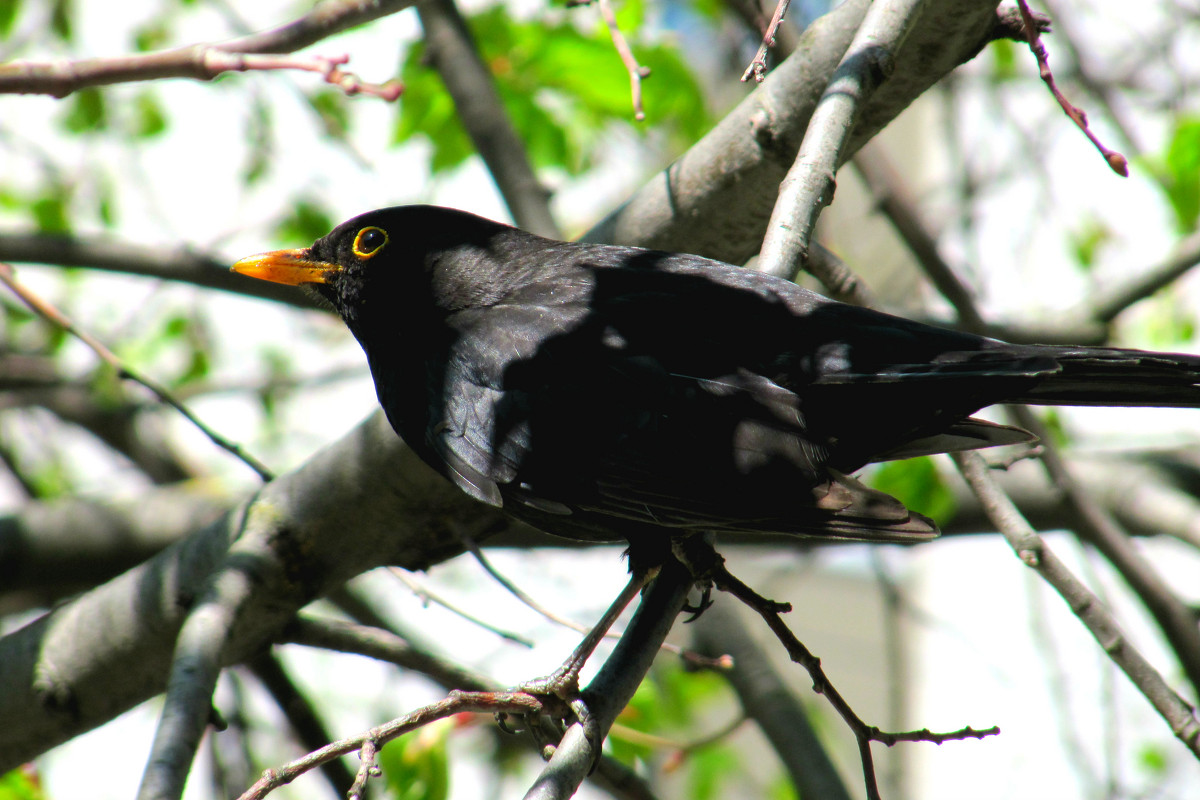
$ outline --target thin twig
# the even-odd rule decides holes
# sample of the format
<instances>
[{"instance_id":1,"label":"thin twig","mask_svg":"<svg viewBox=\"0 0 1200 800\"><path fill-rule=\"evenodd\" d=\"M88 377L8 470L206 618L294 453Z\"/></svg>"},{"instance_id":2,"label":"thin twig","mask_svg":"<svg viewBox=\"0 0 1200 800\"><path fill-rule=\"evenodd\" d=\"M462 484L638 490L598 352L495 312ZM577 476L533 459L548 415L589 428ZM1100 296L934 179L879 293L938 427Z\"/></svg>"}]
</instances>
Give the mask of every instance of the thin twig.
<instances>
[{"instance_id":1,"label":"thin twig","mask_svg":"<svg viewBox=\"0 0 1200 800\"><path fill-rule=\"evenodd\" d=\"M396 577L424 602L432 602L443 607L464 619L504 639L529 648L533 647L534 643L527 638L514 633L505 631L458 607L434 593L401 568L394 567L389 570Z\"/></svg>"},{"instance_id":2,"label":"thin twig","mask_svg":"<svg viewBox=\"0 0 1200 800\"><path fill-rule=\"evenodd\" d=\"M228 440L206 425L164 387L131 367L98 340L79 328L59 310L35 294L16 280L12 266L0 261L0 280L32 310L47 321L58 326L84 343L103 361L114 369L118 377L126 378L142 385L150 391L160 400L180 413L215 444L233 455L252 469L265 481L273 480L273 474L268 468L236 444Z\"/></svg>"},{"instance_id":3,"label":"thin twig","mask_svg":"<svg viewBox=\"0 0 1200 800\"><path fill-rule=\"evenodd\" d=\"M1122 154L1106 147L1090 129L1086 113L1069 102L1058 88L1048 63L1048 54L1040 39L1039 27L1025 0L1016 0L1026 29L1029 47L1038 62L1039 75L1063 110L1083 132L1105 159L1112 170L1123 177L1128 177L1128 161Z\"/></svg>"},{"instance_id":4,"label":"thin twig","mask_svg":"<svg viewBox=\"0 0 1200 800\"><path fill-rule=\"evenodd\" d=\"M776 34L791 0L778 0L774 13L763 34L763 38L754 58L741 77L741 82L748 82L752 76L756 83L760 83L765 79L766 67L766 57L769 49L775 45Z\"/></svg>"},{"instance_id":5,"label":"thin twig","mask_svg":"<svg viewBox=\"0 0 1200 800\"><path fill-rule=\"evenodd\" d=\"M645 117L642 99L641 81L650 76L651 72L650 68L639 64L623 34L618 27L615 13L611 5L611 0L598 0L598 5L602 16L609 30L614 45L629 75L634 116L636 120L643 121Z\"/></svg>"},{"instance_id":6,"label":"thin twig","mask_svg":"<svg viewBox=\"0 0 1200 800\"><path fill-rule=\"evenodd\" d=\"M564 617L541 603L524 591L491 564L477 543L465 532L460 530L457 534L469 552L489 575L521 602L550 621L580 633L587 634L592 628ZM684 660L698 667L719 670L729 669L732 665L731 659L725 655L713 658L681 647L672 643L664 642L661 649L678 655ZM604 634L604 638L616 640L620 638L621 633L609 630Z\"/></svg>"},{"instance_id":7,"label":"thin twig","mask_svg":"<svg viewBox=\"0 0 1200 800\"><path fill-rule=\"evenodd\" d=\"M45 94L61 98L81 89L118 83L173 78L186 78L208 81L228 72L299 70L321 74L326 82L339 87L347 94L367 94L391 101L398 99L404 89L399 81L391 80L381 84L365 82L340 68L350 60L348 55L333 57L299 57L271 54L248 54L230 51L211 45L196 45L188 48L114 57L47 62L15 61L0 66L0 93Z\"/></svg>"},{"instance_id":8,"label":"thin twig","mask_svg":"<svg viewBox=\"0 0 1200 800\"><path fill-rule=\"evenodd\" d=\"M868 800L879 800L880 797L870 745L872 741L879 741L889 746L901 741L927 741L939 744L949 741L972 738L979 739L998 734L1000 728L974 729L971 725L955 731L938 733L926 729L901 732L887 732L866 724L849 705L825 674L818 658L791 632L780 616L781 604L766 600L729 572L722 563L718 562L712 576L718 587L736 597L759 614L786 649L792 660L804 667L812 679L814 692L824 695L854 734L858 743Z\"/></svg>"},{"instance_id":9,"label":"thin twig","mask_svg":"<svg viewBox=\"0 0 1200 800\"><path fill-rule=\"evenodd\" d=\"M1055 589L1108 655L1150 702L1167 723L1171 730L1195 756L1200 756L1200 721L1193 706L1175 691L1124 635L1115 617L1091 591L1057 557L996 483L982 458L975 452L951 454L965 479L979 498L993 523L1003 535L1022 562L1034 570Z\"/></svg>"},{"instance_id":10,"label":"thin twig","mask_svg":"<svg viewBox=\"0 0 1200 800\"><path fill-rule=\"evenodd\" d=\"M266 770L259 780L240 796L239 800L260 800L270 792L329 760L358 751L363 752L366 744L371 742L367 756L372 758L377 748L406 733L436 721L456 714L476 712L495 713L509 713L517 715L549 713L543 698L522 692L468 692L452 691L442 700L423 707L363 733L337 741L280 767Z\"/></svg>"},{"instance_id":11,"label":"thin twig","mask_svg":"<svg viewBox=\"0 0 1200 800\"><path fill-rule=\"evenodd\" d=\"M1193 686L1193 691L1200 693L1200 636L1195 617L1178 595L1173 592L1153 566L1133 544L1128 534L1081 488L1050 438L1044 426L1027 406L1013 406L1012 411L1018 424L1042 438L1044 445L1041 461L1048 475L1076 513L1079 523L1075 528L1081 539L1097 548L1119 573L1142 602L1155 621L1178 658L1179 665Z\"/></svg>"}]
</instances>

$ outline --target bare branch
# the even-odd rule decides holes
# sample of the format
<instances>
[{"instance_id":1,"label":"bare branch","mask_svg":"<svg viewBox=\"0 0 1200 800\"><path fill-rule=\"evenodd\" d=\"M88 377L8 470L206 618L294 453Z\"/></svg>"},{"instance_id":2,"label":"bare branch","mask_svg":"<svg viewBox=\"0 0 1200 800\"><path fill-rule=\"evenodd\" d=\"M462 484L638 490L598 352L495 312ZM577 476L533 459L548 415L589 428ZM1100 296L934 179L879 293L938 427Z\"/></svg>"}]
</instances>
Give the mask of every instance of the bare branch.
<instances>
[{"instance_id":1,"label":"bare branch","mask_svg":"<svg viewBox=\"0 0 1200 800\"><path fill-rule=\"evenodd\" d=\"M1106 147L1090 129L1086 113L1069 102L1058 88L1048 63L1048 55L1044 46L1040 41L1039 26L1028 6L1026 0L1017 0L1018 5L1026 30L1029 47L1038 62L1039 75L1063 110L1088 138L1105 159L1112 170L1123 177L1128 177L1128 161L1122 154Z\"/></svg>"},{"instance_id":2,"label":"bare branch","mask_svg":"<svg viewBox=\"0 0 1200 800\"><path fill-rule=\"evenodd\" d=\"M719 598L691 627L698 649L708 653L729 652L733 657L734 669L726 675L747 715L758 725L787 769L793 786L801 797L822 798L826 800L849 800L849 792L816 734L802 706L773 668L769 658L753 640L740 614L729 604Z\"/></svg>"},{"instance_id":3,"label":"bare branch","mask_svg":"<svg viewBox=\"0 0 1200 800\"><path fill-rule=\"evenodd\" d=\"M238 800L260 800L273 790L289 783L297 777L328 761L364 749L364 762L370 762L375 751L384 744L408 732L456 714L473 712L527 714L541 714L547 711L541 700L530 694L519 692L467 692L451 691L445 699L424 707L358 735L340 740L281 767L267 770L261 779L240 796ZM361 789L360 783L356 781L356 788Z\"/></svg>"},{"instance_id":4,"label":"bare branch","mask_svg":"<svg viewBox=\"0 0 1200 800\"><path fill-rule=\"evenodd\" d=\"M1096 547L1117 570L1141 600L1164 634L1196 693L1200 695L1200 629L1195 616L1179 596L1168 587L1154 567L1135 547L1127 533L1084 492L1061 457L1048 432L1028 407L1016 406L1011 410L1019 424L1039 436L1043 443L1041 462L1058 490L1064 493L1081 523L1076 528L1082 539Z\"/></svg>"},{"instance_id":5,"label":"bare branch","mask_svg":"<svg viewBox=\"0 0 1200 800\"><path fill-rule=\"evenodd\" d=\"M288 56L230 52L213 46L197 45L187 49L105 58L49 62L14 61L0 66L0 93L45 94L61 98L81 89L127 82L181 78L208 81L229 72L296 70L321 74L326 82L339 87L348 94L369 94L392 102L400 96L403 86L397 81L375 84L362 81L355 75L341 69L349 60L349 56L300 58Z\"/></svg>"},{"instance_id":6,"label":"bare branch","mask_svg":"<svg viewBox=\"0 0 1200 800\"><path fill-rule=\"evenodd\" d=\"M937 289L954 306L961 325L980 333L986 326L975 306L971 290L941 256L934 236L929 232L920 218L915 203L901 180L882 153L875 147L869 145L858 152L852 162L882 211L897 231Z\"/></svg>"},{"instance_id":7,"label":"bare branch","mask_svg":"<svg viewBox=\"0 0 1200 800\"><path fill-rule=\"evenodd\" d=\"M614 45L630 78L631 90L631 96L635 119L642 122L645 118L642 98L641 81L650 76L651 72L650 68L639 64L628 43L618 26L616 16L611 4L611 0L597 0L600 11L608 29Z\"/></svg>"},{"instance_id":8,"label":"bare branch","mask_svg":"<svg viewBox=\"0 0 1200 800\"><path fill-rule=\"evenodd\" d=\"M1109 289L1102 288L1087 303L1081 313L1103 323L1109 323L1130 306L1169 285L1200 264L1200 232L1189 235L1177 244L1172 255L1165 261L1132 278Z\"/></svg>"},{"instance_id":9,"label":"bare branch","mask_svg":"<svg viewBox=\"0 0 1200 800\"><path fill-rule=\"evenodd\" d=\"M584 692L584 700L595 724L599 739L595 742L589 741L583 724L577 721L568 728L545 769L525 796L526 800L564 800L572 796L597 759L597 748L617 715L633 696L685 602L693 581L690 572L672 558L662 569L643 596L635 614L617 646Z\"/></svg>"},{"instance_id":10,"label":"bare branch","mask_svg":"<svg viewBox=\"0 0 1200 800\"><path fill-rule=\"evenodd\" d=\"M99 236L28 233L0 233L0 261L79 267L131 274L145 277L183 282L203 287L272 300L304 308L318 308L317 303L305 293L296 291L294 287L262 281L247 281L243 277L230 272L228 264L188 247L166 247L122 242Z\"/></svg>"},{"instance_id":11,"label":"bare branch","mask_svg":"<svg viewBox=\"0 0 1200 800\"><path fill-rule=\"evenodd\" d=\"M963 475L986 508L994 523L1021 560L1055 589L1108 655L1122 670L1165 720L1172 731L1194 755L1200 756L1200 721L1193 706L1171 688L1162 676L1126 638L1114 616L1102 603L1057 557L994 482L982 457L972 451L952 455Z\"/></svg>"},{"instance_id":12,"label":"bare branch","mask_svg":"<svg viewBox=\"0 0 1200 800\"><path fill-rule=\"evenodd\" d=\"M764 80L767 66L766 59L769 49L775 46L777 32L791 0L777 0L777 4L771 19L763 33L763 39L755 56L741 77L741 82L746 82L753 78L756 82L760 83Z\"/></svg>"},{"instance_id":13,"label":"bare branch","mask_svg":"<svg viewBox=\"0 0 1200 800\"><path fill-rule=\"evenodd\" d=\"M778 199L764 238L758 267L761 271L781 277L787 277L808 260L809 240L821 210L832 201L836 174L861 110L877 89L894 72L898 52L913 29L923 10L926 0L882 0L871 5L815 109L794 163L780 186Z\"/></svg>"},{"instance_id":14,"label":"bare branch","mask_svg":"<svg viewBox=\"0 0 1200 800\"><path fill-rule=\"evenodd\" d=\"M472 36L453 0L428 0L417 7L424 32L428 56L441 77L454 102L459 117L493 177L517 225L539 235L561 238L561 233L550 211L547 192L537 179L522 141L511 121L497 91L490 72L480 56Z\"/></svg>"},{"instance_id":15,"label":"bare branch","mask_svg":"<svg viewBox=\"0 0 1200 800\"><path fill-rule=\"evenodd\" d=\"M299 19L274 29L211 45L196 45L158 52L117 57L43 63L15 62L0 66L0 93L45 93L61 97L79 88L130 81L174 77L186 77L207 80L224 71L252 69L304 69L332 74L337 65L326 59L307 59L307 66L237 66L238 60L222 61L221 54L271 54L290 53L354 26L395 13L412 5L415 0L327 0ZM367 91L387 97L397 90L398 86L362 84L342 73L335 82L347 80L347 85L358 91ZM205 66L205 59L211 59L211 66Z\"/></svg>"},{"instance_id":16,"label":"bare branch","mask_svg":"<svg viewBox=\"0 0 1200 800\"><path fill-rule=\"evenodd\" d=\"M587 241L626 244L702 255L731 263L743 263L759 250L775 198L762 188L778 184L792 164L816 104L855 32L869 3L864 0L848 0L807 27L793 55L769 73L767 79L705 137L583 237ZM976 0L931 0L920 25L897 57L896 74L878 90L864 109L842 157L846 159L914 100L959 63L974 57L989 39L996 20L995 4Z\"/></svg>"},{"instance_id":17,"label":"bare branch","mask_svg":"<svg viewBox=\"0 0 1200 800\"><path fill-rule=\"evenodd\" d=\"M12 267L0 261L0 281L6 285L32 310L46 320L60 327L83 342L103 361L114 369L119 377L130 379L146 387L160 400L176 410L203 433L215 444L233 455L252 469L265 481L271 480L273 476L269 470L240 446L228 440L206 425L164 387L157 382L136 371L91 335L79 329L60 311L34 294L16 280Z\"/></svg>"}]
</instances>

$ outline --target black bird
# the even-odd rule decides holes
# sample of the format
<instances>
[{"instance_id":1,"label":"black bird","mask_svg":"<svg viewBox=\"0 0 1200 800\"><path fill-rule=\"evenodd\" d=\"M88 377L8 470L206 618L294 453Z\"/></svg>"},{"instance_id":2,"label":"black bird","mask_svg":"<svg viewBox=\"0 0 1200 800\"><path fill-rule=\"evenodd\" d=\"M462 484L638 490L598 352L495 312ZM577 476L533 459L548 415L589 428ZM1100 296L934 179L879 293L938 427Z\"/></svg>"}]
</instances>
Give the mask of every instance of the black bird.
<instances>
[{"instance_id":1,"label":"black bird","mask_svg":"<svg viewBox=\"0 0 1200 800\"><path fill-rule=\"evenodd\" d=\"M615 246L553 241L460 211L422 205L370 211L341 225L306 249L270 252L239 261L232 269L256 278L311 286L334 306L365 350L380 402L393 428L423 459L468 494L552 534L591 540L629 540L634 552L696 531L780 533L903 543L931 538L938 532L932 521L850 476L871 462L1031 441L1028 432L970 417L992 403L1200 407L1200 357L1108 348L1015 345L834 302L786 281L698 256Z\"/></svg>"}]
</instances>

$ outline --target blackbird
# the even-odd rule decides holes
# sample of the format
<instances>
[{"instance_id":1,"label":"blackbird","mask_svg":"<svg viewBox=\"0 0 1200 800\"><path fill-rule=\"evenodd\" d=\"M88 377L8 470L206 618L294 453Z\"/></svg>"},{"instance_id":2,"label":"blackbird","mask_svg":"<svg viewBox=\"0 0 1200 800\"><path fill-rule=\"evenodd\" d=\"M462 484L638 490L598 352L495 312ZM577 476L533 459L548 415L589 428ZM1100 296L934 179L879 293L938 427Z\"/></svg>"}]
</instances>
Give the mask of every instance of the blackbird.
<instances>
[{"instance_id":1,"label":"blackbird","mask_svg":"<svg viewBox=\"0 0 1200 800\"><path fill-rule=\"evenodd\" d=\"M1108 348L1009 344L832 301L784 280L702 257L627 247L554 241L460 211L428 206L403 206L366 213L340 225L309 248L265 253L237 262L234 271L270 281L310 286L331 303L365 350L380 402L393 428L426 462L470 495L554 535L590 540L629 540L632 550L699 532L766 532L887 542L913 542L936 536L935 523L850 476L871 462L1033 441L1029 432L970 417L993 403L1200 407L1200 357Z\"/></svg>"}]
</instances>

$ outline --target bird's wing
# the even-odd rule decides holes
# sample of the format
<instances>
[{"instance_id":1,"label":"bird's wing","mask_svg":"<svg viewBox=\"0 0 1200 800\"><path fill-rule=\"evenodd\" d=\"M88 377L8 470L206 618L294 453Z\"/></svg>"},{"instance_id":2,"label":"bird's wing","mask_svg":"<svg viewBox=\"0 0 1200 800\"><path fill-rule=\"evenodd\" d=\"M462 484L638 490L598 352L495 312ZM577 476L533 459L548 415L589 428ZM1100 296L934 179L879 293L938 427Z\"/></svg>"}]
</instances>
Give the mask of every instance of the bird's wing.
<instances>
[{"instance_id":1,"label":"bird's wing","mask_svg":"<svg viewBox=\"0 0 1200 800\"><path fill-rule=\"evenodd\" d=\"M465 312L454 320L459 336L443 382L444 412L430 424L428 439L450 478L472 496L517 514L527 510L548 528L547 517L574 517L572 527L594 519L600 531L640 525L688 530L773 531L879 540L908 540L935 535L936 527L892 498L828 467L826 448L808 436L797 394L746 368L719 374L690 374L663 363L585 303L513 303Z\"/></svg>"}]
</instances>

